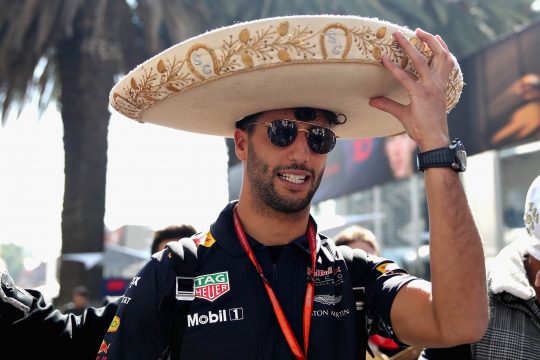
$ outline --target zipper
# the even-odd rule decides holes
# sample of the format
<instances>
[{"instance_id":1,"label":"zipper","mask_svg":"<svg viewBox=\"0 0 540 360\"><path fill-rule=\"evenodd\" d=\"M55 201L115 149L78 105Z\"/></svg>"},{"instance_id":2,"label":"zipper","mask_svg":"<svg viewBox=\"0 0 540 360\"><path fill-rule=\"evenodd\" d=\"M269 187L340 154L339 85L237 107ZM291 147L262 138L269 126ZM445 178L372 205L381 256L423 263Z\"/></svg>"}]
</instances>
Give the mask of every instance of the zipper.
<instances>
[{"instance_id":1,"label":"zipper","mask_svg":"<svg viewBox=\"0 0 540 360\"><path fill-rule=\"evenodd\" d=\"M272 268L272 275L274 280L277 280L278 278L277 264L275 263L273 263Z\"/></svg>"}]
</instances>

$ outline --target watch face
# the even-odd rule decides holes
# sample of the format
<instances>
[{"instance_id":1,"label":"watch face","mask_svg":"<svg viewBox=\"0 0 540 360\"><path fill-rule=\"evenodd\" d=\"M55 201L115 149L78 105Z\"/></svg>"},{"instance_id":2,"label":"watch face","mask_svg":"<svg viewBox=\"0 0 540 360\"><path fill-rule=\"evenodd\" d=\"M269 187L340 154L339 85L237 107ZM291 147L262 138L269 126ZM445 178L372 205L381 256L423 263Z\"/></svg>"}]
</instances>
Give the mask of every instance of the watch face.
<instances>
[{"instance_id":1,"label":"watch face","mask_svg":"<svg viewBox=\"0 0 540 360\"><path fill-rule=\"evenodd\" d=\"M467 166L467 154L465 148L462 143L458 141L456 145L455 154L457 162L457 166L459 167L458 171L465 171Z\"/></svg>"},{"instance_id":2,"label":"watch face","mask_svg":"<svg viewBox=\"0 0 540 360\"><path fill-rule=\"evenodd\" d=\"M465 171L467 166L467 155L465 151L466 150L458 150L456 153L457 158L458 158L460 169L460 171Z\"/></svg>"}]
</instances>

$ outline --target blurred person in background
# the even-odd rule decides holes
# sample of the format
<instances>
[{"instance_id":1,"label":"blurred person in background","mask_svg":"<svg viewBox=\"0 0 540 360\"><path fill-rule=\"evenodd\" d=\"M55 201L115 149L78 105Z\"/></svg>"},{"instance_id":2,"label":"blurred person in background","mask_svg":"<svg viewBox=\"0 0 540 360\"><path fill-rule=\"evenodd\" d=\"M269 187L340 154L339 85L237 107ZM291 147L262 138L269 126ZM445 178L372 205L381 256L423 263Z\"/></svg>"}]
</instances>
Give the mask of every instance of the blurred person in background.
<instances>
[{"instance_id":1,"label":"blurred person in background","mask_svg":"<svg viewBox=\"0 0 540 360\"><path fill-rule=\"evenodd\" d=\"M192 225L186 224L180 225L172 225L165 228L154 233L153 240L151 246L151 255L164 249L168 242L173 241L184 238L190 237L196 233L195 229Z\"/></svg>"},{"instance_id":2,"label":"blurred person in background","mask_svg":"<svg viewBox=\"0 0 540 360\"><path fill-rule=\"evenodd\" d=\"M368 254L376 256L380 256L380 247L376 237L372 231L364 227L357 225L353 225L343 230L335 236L335 244L338 246L348 246L352 248L364 250ZM399 360L410 360L417 359L421 349L401 345L389 338L374 334L369 337L369 342L372 349L375 349L375 359L387 359L391 356L399 356Z\"/></svg>"},{"instance_id":3,"label":"blurred person in background","mask_svg":"<svg viewBox=\"0 0 540 360\"><path fill-rule=\"evenodd\" d=\"M540 215L540 175L531 184L526 197L524 212L524 223L527 235L523 238L514 241L501 250L499 254L490 263L488 275L488 293L490 301L490 322L485 336L478 343L443 349L427 349L420 359L439 360L461 359L490 360L538 360L540 356L540 227L539 219Z\"/></svg>"},{"instance_id":4,"label":"blurred person in background","mask_svg":"<svg viewBox=\"0 0 540 360\"><path fill-rule=\"evenodd\" d=\"M416 143L409 137L407 133L404 133L384 138L385 150L385 154L387 158L390 169L394 178L397 179L402 179L411 175L415 172L416 168L415 159L415 153L418 147Z\"/></svg>"},{"instance_id":5,"label":"blurred person in background","mask_svg":"<svg viewBox=\"0 0 540 360\"><path fill-rule=\"evenodd\" d=\"M334 240L336 245L346 245L352 248L356 248L364 250L366 253L378 256L380 255L379 249L379 245L375 236L372 231L366 228L357 225L353 225L343 230L337 235Z\"/></svg>"},{"instance_id":6,"label":"blurred person in background","mask_svg":"<svg viewBox=\"0 0 540 360\"><path fill-rule=\"evenodd\" d=\"M84 286L78 286L73 288L71 301L61 306L59 309L63 314L69 314L82 315L86 309L86 308L90 306L90 302L89 293L88 289Z\"/></svg>"}]
</instances>

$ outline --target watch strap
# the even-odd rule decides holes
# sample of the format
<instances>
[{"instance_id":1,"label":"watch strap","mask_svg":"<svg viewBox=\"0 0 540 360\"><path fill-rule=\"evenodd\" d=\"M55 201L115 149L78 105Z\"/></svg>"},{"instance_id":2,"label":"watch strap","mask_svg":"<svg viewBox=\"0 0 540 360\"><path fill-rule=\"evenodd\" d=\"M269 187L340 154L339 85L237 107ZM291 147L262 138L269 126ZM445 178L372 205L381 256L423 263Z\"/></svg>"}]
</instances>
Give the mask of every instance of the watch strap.
<instances>
[{"instance_id":1,"label":"watch strap","mask_svg":"<svg viewBox=\"0 0 540 360\"><path fill-rule=\"evenodd\" d=\"M420 153L417 156L417 165L419 170L423 172L426 168L439 167L448 167L452 168L454 162L454 158L452 150L448 147L440 148Z\"/></svg>"}]
</instances>

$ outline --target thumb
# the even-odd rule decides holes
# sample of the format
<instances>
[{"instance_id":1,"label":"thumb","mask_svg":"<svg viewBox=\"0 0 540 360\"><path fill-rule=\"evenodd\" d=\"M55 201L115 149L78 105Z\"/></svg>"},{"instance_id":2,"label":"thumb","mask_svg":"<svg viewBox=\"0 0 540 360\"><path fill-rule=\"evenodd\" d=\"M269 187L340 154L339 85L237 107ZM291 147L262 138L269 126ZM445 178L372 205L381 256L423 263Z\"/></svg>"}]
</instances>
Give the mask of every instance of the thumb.
<instances>
[{"instance_id":1,"label":"thumb","mask_svg":"<svg viewBox=\"0 0 540 360\"><path fill-rule=\"evenodd\" d=\"M369 105L373 107L388 113L400 120L406 106L386 97L377 97L369 100Z\"/></svg>"}]
</instances>

